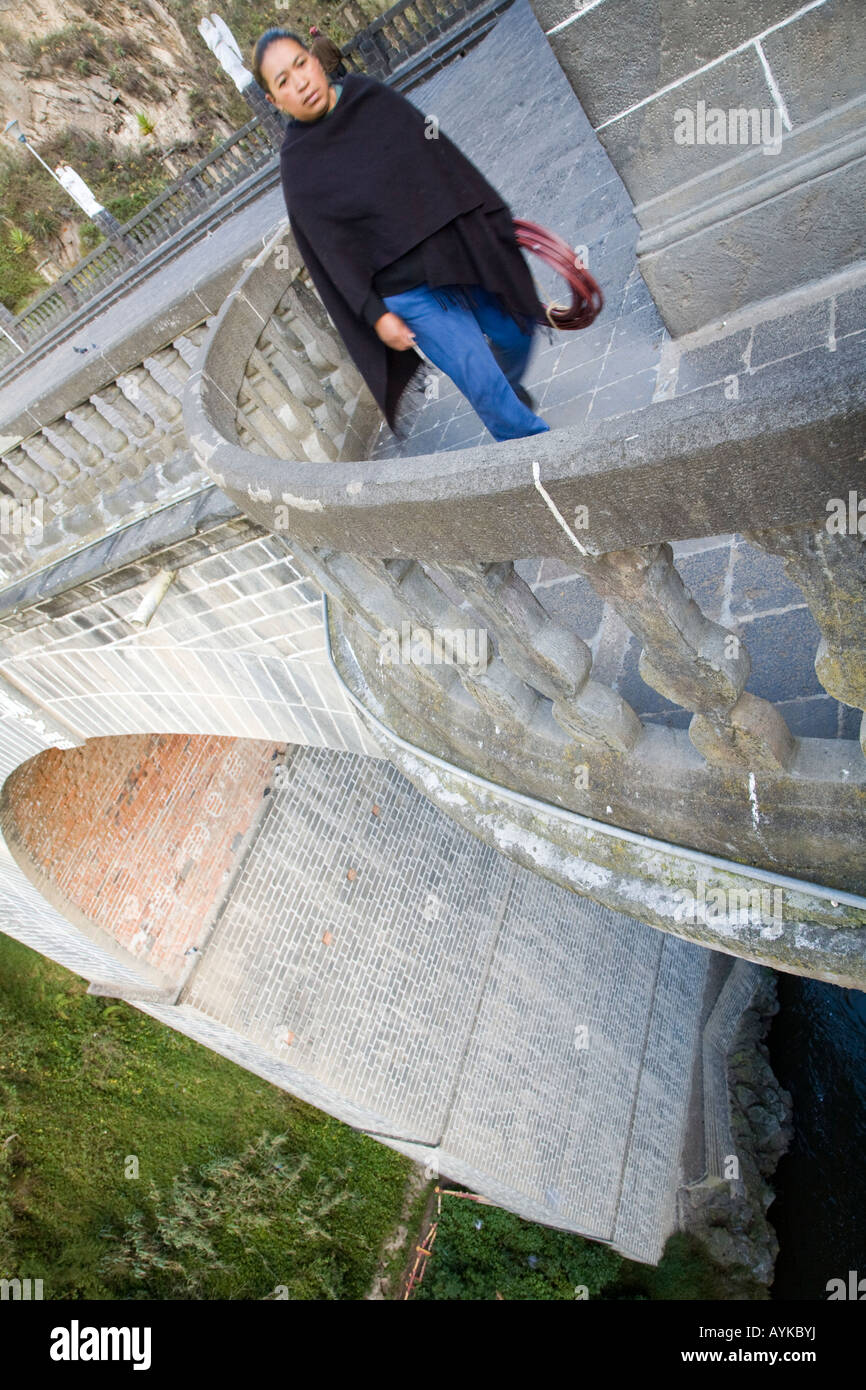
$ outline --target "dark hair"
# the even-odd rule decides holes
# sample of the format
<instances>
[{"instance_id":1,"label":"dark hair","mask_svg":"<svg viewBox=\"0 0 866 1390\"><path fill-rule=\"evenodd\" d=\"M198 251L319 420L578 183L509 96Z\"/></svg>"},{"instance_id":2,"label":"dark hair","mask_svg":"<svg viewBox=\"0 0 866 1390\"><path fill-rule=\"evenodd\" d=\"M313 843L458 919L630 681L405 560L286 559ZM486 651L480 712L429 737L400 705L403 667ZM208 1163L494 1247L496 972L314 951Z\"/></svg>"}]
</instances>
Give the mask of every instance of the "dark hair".
<instances>
[{"instance_id":1,"label":"dark hair","mask_svg":"<svg viewBox=\"0 0 866 1390\"><path fill-rule=\"evenodd\" d=\"M266 92L270 90L262 75L261 65L267 49L273 42L284 39L292 40L301 46L305 51L309 51L302 38L294 32L278 27L274 27L263 33L256 43L253 54L252 65L253 76L258 85Z\"/></svg>"}]
</instances>

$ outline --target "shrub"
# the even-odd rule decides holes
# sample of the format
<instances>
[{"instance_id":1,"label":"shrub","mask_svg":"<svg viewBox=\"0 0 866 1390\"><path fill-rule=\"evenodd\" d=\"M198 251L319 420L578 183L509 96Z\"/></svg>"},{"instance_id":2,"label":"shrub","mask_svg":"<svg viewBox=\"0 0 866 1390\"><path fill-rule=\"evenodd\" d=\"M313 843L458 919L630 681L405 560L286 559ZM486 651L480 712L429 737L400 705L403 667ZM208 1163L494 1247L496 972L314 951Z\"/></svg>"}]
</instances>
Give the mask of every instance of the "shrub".
<instances>
[{"instance_id":1,"label":"shrub","mask_svg":"<svg viewBox=\"0 0 866 1390\"><path fill-rule=\"evenodd\" d=\"M435 1300L488 1301L497 1299L530 1301L575 1299L578 1286L585 1286L589 1299L596 1298L619 1277L623 1259L608 1247L590 1242L576 1235L527 1222L499 1208L480 1205L466 1199L443 1197L441 1219L424 1280L414 1297Z\"/></svg>"},{"instance_id":2,"label":"shrub","mask_svg":"<svg viewBox=\"0 0 866 1390\"><path fill-rule=\"evenodd\" d=\"M151 1182L149 1210L132 1213L114 1251L105 1257L104 1272L125 1297L180 1299L250 1297L249 1285L258 1286L258 1297L272 1295L277 1285L287 1286L291 1298L340 1299L344 1275L333 1220L337 1208L358 1201L347 1185L347 1171L323 1173L313 1182L308 1154L284 1152L288 1137L264 1134L239 1156L219 1158L201 1167L196 1175L186 1168L174 1180L170 1192L163 1197ZM291 1256L293 1244L303 1249L303 1265Z\"/></svg>"}]
</instances>

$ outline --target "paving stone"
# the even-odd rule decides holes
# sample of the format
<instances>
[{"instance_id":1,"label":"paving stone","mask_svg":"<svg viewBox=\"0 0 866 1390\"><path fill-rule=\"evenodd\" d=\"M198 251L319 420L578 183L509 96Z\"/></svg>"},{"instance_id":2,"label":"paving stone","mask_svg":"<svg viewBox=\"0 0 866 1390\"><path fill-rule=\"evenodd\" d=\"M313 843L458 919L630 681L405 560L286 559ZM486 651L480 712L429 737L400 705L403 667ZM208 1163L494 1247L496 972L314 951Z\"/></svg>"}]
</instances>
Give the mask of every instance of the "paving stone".
<instances>
[{"instance_id":1,"label":"paving stone","mask_svg":"<svg viewBox=\"0 0 866 1390\"><path fill-rule=\"evenodd\" d=\"M777 701L824 693L814 671L814 662L820 635L813 618L807 609L799 609L792 612L763 616L741 626L752 662L752 671L746 686L747 690L766 699Z\"/></svg>"},{"instance_id":2,"label":"paving stone","mask_svg":"<svg viewBox=\"0 0 866 1390\"><path fill-rule=\"evenodd\" d=\"M744 330L683 354L679 359L676 391L678 395L713 382L721 381L730 375L743 374L746 369L744 357L751 337L751 330Z\"/></svg>"},{"instance_id":3,"label":"paving stone","mask_svg":"<svg viewBox=\"0 0 866 1390\"><path fill-rule=\"evenodd\" d=\"M829 307L826 300L789 315L761 323L755 327L750 362L753 369L765 364L799 353L805 352L819 345L827 345L830 328Z\"/></svg>"}]
</instances>

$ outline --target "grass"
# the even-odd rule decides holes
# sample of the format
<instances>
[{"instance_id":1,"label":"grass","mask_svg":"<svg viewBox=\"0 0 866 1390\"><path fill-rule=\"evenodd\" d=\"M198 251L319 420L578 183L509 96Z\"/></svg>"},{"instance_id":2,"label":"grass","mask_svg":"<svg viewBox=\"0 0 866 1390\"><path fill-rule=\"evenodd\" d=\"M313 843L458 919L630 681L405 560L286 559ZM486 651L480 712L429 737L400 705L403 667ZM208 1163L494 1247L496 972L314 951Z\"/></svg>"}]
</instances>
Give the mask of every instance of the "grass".
<instances>
[{"instance_id":1,"label":"grass","mask_svg":"<svg viewBox=\"0 0 866 1390\"><path fill-rule=\"evenodd\" d=\"M291 1298L363 1298L375 1271L379 1252L400 1214L409 1166L408 1161L122 1003L87 995L85 981L0 934L0 1252L4 1276L43 1278L47 1299L192 1296L255 1299L273 1297L275 1285L285 1285ZM190 1235L189 1212L218 1211L217 1225L196 1221L203 1244L181 1256L181 1274L158 1263L177 1259Z\"/></svg>"}]
</instances>

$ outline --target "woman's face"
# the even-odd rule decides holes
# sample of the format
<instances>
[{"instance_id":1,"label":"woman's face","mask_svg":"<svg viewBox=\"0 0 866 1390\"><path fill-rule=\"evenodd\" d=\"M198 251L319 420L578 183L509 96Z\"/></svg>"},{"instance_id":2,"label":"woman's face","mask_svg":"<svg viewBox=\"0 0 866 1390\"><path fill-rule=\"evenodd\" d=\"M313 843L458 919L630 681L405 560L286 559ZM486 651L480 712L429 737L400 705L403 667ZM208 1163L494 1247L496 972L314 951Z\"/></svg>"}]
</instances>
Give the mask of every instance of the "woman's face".
<instances>
[{"instance_id":1,"label":"woman's face","mask_svg":"<svg viewBox=\"0 0 866 1390\"><path fill-rule=\"evenodd\" d=\"M320 62L294 40L280 39L268 45L261 66L262 76L267 85L268 99L280 110L301 121L313 121L330 109L336 98L336 91L330 85Z\"/></svg>"}]
</instances>

